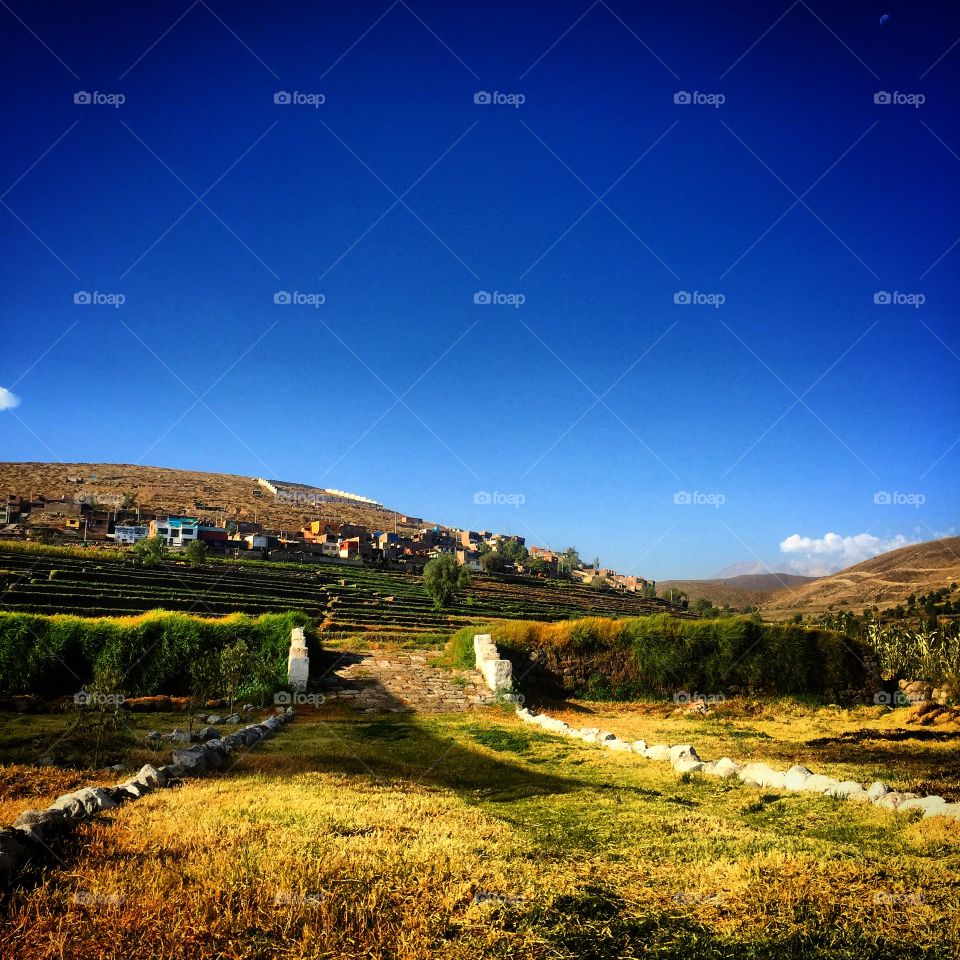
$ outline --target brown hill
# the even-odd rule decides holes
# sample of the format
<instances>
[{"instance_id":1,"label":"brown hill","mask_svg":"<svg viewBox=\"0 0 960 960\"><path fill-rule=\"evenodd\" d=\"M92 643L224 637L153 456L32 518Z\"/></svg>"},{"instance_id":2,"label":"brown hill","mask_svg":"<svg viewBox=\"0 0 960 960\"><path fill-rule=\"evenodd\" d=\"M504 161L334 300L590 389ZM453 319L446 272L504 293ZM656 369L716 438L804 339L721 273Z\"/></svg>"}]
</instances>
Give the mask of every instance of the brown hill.
<instances>
[{"instance_id":1,"label":"brown hill","mask_svg":"<svg viewBox=\"0 0 960 960\"><path fill-rule=\"evenodd\" d=\"M786 618L798 612L808 616L842 608L858 612L875 605L883 609L903 603L910 594L925 594L960 581L960 537L952 537L899 548L810 583L791 587L777 592L761 606L762 614L773 619Z\"/></svg>"},{"instance_id":2,"label":"brown hill","mask_svg":"<svg viewBox=\"0 0 960 960\"><path fill-rule=\"evenodd\" d=\"M716 606L740 610L761 605L767 601L776 593L784 588L812 582L815 578L782 573L743 574L735 577L701 580L678 580L660 581L657 585L658 594L663 595L671 589L684 591L692 603L703 597L709 600Z\"/></svg>"},{"instance_id":3,"label":"brown hill","mask_svg":"<svg viewBox=\"0 0 960 960\"><path fill-rule=\"evenodd\" d=\"M316 498L325 494L322 488L273 481L280 490L288 493L288 498L278 497L258 483L255 477L125 464L0 462L0 495L39 496L73 499L78 496L110 498L133 493L140 508L196 516L212 521L238 519L262 522L267 529L297 530L308 520L326 520L364 524L373 529L393 529L396 517L398 529L406 529L392 510L360 502L343 500L324 502Z\"/></svg>"}]
</instances>

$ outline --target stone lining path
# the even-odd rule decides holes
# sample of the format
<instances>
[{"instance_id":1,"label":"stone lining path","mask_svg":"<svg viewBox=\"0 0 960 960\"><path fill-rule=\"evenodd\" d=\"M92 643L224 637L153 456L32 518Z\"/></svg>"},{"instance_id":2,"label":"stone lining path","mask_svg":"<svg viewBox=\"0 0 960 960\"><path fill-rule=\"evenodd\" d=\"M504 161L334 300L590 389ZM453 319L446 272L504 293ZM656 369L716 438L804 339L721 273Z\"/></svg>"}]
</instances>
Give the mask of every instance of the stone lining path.
<instances>
[{"instance_id":1,"label":"stone lining path","mask_svg":"<svg viewBox=\"0 0 960 960\"><path fill-rule=\"evenodd\" d=\"M486 686L480 672L442 669L433 663L441 654L435 651L414 652L372 650L357 653L329 651L330 662L320 668L321 677L312 681L312 687L329 701L347 703L363 713L410 712L440 713L465 711L494 703L497 698Z\"/></svg>"}]
</instances>

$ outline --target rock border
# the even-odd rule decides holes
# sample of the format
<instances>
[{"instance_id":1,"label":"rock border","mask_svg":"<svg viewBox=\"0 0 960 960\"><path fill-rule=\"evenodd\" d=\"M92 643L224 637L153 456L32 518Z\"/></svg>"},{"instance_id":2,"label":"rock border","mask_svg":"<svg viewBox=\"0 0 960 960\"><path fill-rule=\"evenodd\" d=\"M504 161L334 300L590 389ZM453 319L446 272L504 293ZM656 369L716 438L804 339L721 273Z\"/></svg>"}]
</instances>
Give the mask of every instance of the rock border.
<instances>
[{"instance_id":1,"label":"rock border","mask_svg":"<svg viewBox=\"0 0 960 960\"><path fill-rule=\"evenodd\" d=\"M669 762L677 773L697 773L724 779L735 777L747 785L796 792L809 792L854 802L868 803L881 808L897 812L919 809L925 818L939 815L960 821L960 803L948 803L943 797L934 795L923 797L913 793L894 791L880 780L866 786L856 781L839 781L835 778L814 773L803 765L794 765L784 771L776 770L763 762L738 763L727 757L716 760L703 760L691 744L657 745L648 746L645 740L624 741L613 733L592 727L578 729L546 714L536 714L524 707L517 707L516 714L523 722L537 724L549 732L596 744L608 749L630 753L652 760Z\"/></svg>"},{"instance_id":2,"label":"rock border","mask_svg":"<svg viewBox=\"0 0 960 960\"><path fill-rule=\"evenodd\" d=\"M655 761L668 762L678 774L696 773L724 779L736 777L746 785L797 792L817 793L829 797L868 804L891 811L921 810L924 817L942 816L960 821L960 803L948 803L943 797L934 795L922 797L914 793L895 791L880 780L867 785L854 781L839 781L832 777L814 773L805 766L794 765L784 771L779 771L762 762L739 763L727 757L716 760L703 760L691 744L647 744L645 740L624 741L611 732L594 727L574 728L559 719L518 706L515 713L523 722L537 724L549 732L599 745L607 749L630 753ZM477 665L491 689L497 692L512 687L512 669L509 661L502 660L490 634L474 636ZM507 664L505 672L499 664Z\"/></svg>"},{"instance_id":3,"label":"rock border","mask_svg":"<svg viewBox=\"0 0 960 960\"><path fill-rule=\"evenodd\" d=\"M113 787L86 787L60 796L45 810L26 809L10 827L0 829L0 887L8 885L27 861L50 848L47 840L72 832L79 824L126 802L134 801L157 789L169 786L177 779L223 768L237 747L250 747L282 729L283 725L294 719L292 706L263 721L249 725L228 736L173 750L170 764L157 767L149 763L144 765L138 773Z\"/></svg>"}]
</instances>

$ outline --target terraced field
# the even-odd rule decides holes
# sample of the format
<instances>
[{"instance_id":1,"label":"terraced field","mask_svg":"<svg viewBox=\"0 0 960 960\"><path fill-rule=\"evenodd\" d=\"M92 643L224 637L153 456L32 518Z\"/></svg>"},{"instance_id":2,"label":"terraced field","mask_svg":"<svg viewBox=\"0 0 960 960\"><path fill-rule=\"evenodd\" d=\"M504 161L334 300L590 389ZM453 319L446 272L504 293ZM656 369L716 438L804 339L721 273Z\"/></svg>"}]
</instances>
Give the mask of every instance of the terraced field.
<instances>
[{"instance_id":1,"label":"terraced field","mask_svg":"<svg viewBox=\"0 0 960 960\"><path fill-rule=\"evenodd\" d=\"M667 608L665 602L627 594L602 592L575 584L510 577L476 576L459 606L438 612L424 591L420 577L399 572L335 565L286 565L257 562L213 562L197 569L172 561L157 570L134 565L132 559L119 554L117 560L17 553L0 547L0 607L8 610L47 614L70 613L83 616L134 614L157 608L214 616L237 612L255 614L297 609L321 620L326 630L358 630L451 631L463 625L493 618L551 620L587 615L638 615Z\"/></svg>"}]
</instances>

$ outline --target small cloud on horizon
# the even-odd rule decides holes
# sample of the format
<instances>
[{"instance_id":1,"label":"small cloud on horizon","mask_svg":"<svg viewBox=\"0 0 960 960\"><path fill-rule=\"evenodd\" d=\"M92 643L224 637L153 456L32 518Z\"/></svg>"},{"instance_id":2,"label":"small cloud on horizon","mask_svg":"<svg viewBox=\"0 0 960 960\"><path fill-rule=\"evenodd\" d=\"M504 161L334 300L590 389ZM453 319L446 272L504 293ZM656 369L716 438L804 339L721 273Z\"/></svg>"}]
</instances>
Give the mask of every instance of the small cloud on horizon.
<instances>
[{"instance_id":1,"label":"small cloud on horizon","mask_svg":"<svg viewBox=\"0 0 960 960\"><path fill-rule=\"evenodd\" d=\"M20 402L20 398L4 387L0 387L0 411L11 409L17 407Z\"/></svg>"},{"instance_id":2,"label":"small cloud on horizon","mask_svg":"<svg viewBox=\"0 0 960 960\"><path fill-rule=\"evenodd\" d=\"M887 538L878 537L866 532L844 537L830 531L822 537L809 537L793 534L780 542L780 552L790 558L789 565L793 572L811 576L824 576L862 562L883 553L919 542L900 534Z\"/></svg>"}]
</instances>

